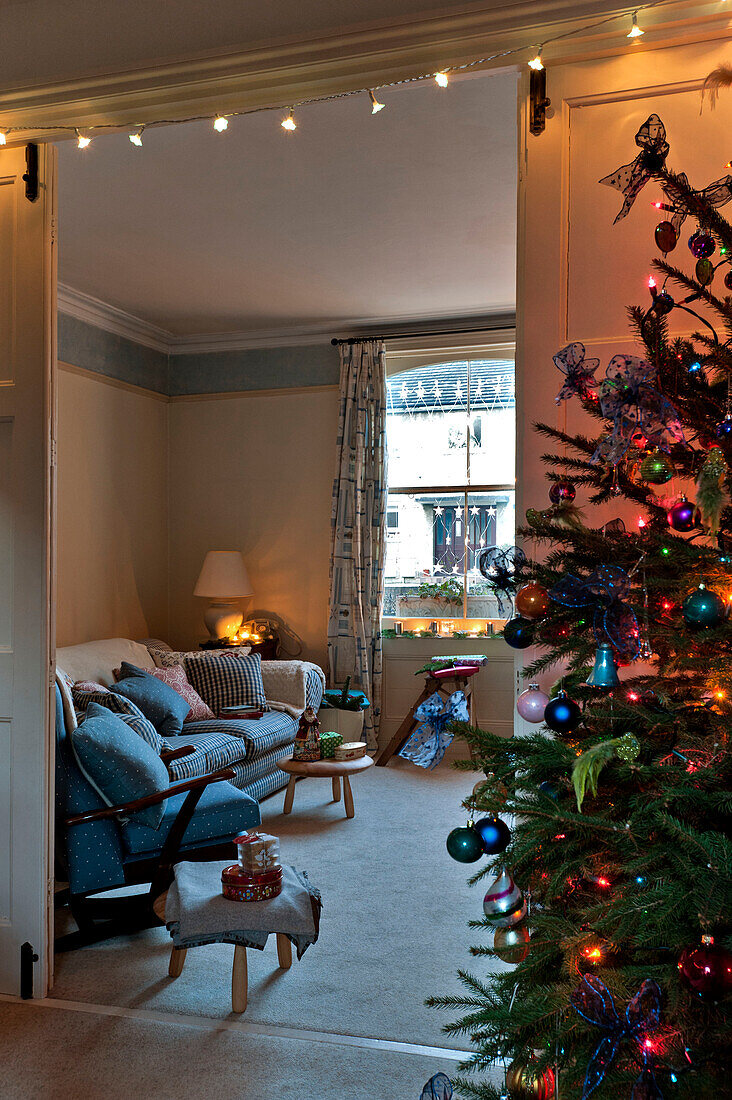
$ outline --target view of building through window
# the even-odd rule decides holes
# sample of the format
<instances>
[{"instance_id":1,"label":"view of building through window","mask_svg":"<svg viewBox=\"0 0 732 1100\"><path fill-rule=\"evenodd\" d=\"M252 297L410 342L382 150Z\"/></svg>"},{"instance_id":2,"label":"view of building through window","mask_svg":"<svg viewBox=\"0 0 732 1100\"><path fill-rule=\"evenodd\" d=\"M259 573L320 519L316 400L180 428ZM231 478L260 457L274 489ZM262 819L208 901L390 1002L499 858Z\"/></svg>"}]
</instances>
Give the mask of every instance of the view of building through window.
<instances>
[{"instance_id":1,"label":"view of building through window","mask_svg":"<svg viewBox=\"0 0 732 1100\"><path fill-rule=\"evenodd\" d=\"M497 605L477 567L478 554L484 546L510 545L514 542L515 418L514 362L506 359L473 359L416 367L390 377L387 384L387 430L389 493L386 518L387 540L384 616L399 618L411 617L488 619L498 617Z\"/></svg>"}]
</instances>

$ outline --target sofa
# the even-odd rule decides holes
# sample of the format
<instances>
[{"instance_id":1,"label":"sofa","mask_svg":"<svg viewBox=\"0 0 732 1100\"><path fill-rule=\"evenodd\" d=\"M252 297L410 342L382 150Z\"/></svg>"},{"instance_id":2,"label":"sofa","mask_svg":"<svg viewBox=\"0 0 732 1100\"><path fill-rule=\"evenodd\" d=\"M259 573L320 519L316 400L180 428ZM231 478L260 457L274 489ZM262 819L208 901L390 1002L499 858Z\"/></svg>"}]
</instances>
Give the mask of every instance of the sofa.
<instances>
[{"instance_id":1,"label":"sofa","mask_svg":"<svg viewBox=\"0 0 732 1100\"><path fill-rule=\"evenodd\" d=\"M193 746L193 753L172 760L169 766L172 781L185 780L226 768L233 770L232 784L258 801L287 785L288 775L277 768L277 761L291 754L301 712L307 704L318 712L326 683L322 670L309 662L262 661L261 668L268 710L258 719L215 718L199 721L185 721L180 735L166 738L166 747L174 752L183 746ZM144 642L114 637L58 649L56 655L57 681L62 697L64 721L68 730L77 719L68 685L81 681L92 681L109 688L115 681L115 672L124 661L144 670L155 670L176 657L165 643L152 638ZM299 690L285 699L287 683L295 685Z\"/></svg>"}]
</instances>

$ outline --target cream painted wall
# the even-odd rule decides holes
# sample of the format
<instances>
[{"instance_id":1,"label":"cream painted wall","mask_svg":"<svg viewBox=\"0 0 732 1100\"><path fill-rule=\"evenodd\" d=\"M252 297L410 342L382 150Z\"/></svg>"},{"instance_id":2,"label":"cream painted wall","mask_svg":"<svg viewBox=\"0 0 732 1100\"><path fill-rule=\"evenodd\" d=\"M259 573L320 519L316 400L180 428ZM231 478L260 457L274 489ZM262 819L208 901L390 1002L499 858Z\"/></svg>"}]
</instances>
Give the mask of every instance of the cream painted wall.
<instances>
[{"instance_id":1,"label":"cream painted wall","mask_svg":"<svg viewBox=\"0 0 732 1100\"><path fill-rule=\"evenodd\" d=\"M191 595L205 554L210 549L241 549L256 593L250 607L277 613L303 641L303 656L326 666L326 638L329 585L330 509L338 415L338 391L334 386L309 389L253 392L221 397L174 398L169 406L170 426L170 643L177 647L193 647L205 634L202 618L205 602Z\"/></svg>"},{"instance_id":2,"label":"cream painted wall","mask_svg":"<svg viewBox=\"0 0 732 1100\"><path fill-rule=\"evenodd\" d=\"M104 377L68 370L61 363L58 378L58 505L57 646L65 646L107 636L141 637L167 634L167 460L168 400L112 382Z\"/></svg>"}]
</instances>

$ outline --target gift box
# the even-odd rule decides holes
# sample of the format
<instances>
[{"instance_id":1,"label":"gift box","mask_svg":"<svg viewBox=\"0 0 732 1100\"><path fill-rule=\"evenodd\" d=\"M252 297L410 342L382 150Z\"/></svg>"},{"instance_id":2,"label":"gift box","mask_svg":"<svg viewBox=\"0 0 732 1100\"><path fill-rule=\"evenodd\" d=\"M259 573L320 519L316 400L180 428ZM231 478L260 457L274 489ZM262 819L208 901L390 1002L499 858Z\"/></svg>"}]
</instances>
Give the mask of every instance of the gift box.
<instances>
[{"instance_id":1,"label":"gift box","mask_svg":"<svg viewBox=\"0 0 732 1100\"><path fill-rule=\"evenodd\" d=\"M352 742L342 744L336 747L334 751L334 759L337 761L347 761L362 758L366 753L367 744L363 742Z\"/></svg>"},{"instance_id":2,"label":"gift box","mask_svg":"<svg viewBox=\"0 0 732 1100\"><path fill-rule=\"evenodd\" d=\"M238 836L234 841L238 850L238 860L240 868L244 871L251 873L259 873L279 867L279 838L262 832L257 831Z\"/></svg>"},{"instance_id":3,"label":"gift box","mask_svg":"<svg viewBox=\"0 0 732 1100\"><path fill-rule=\"evenodd\" d=\"M256 902L270 899L279 895L282 889L282 867L278 866L260 873L250 873L242 869L239 864L234 864L222 869L222 895L229 900L241 902Z\"/></svg>"},{"instance_id":4,"label":"gift box","mask_svg":"<svg viewBox=\"0 0 732 1100\"><path fill-rule=\"evenodd\" d=\"M342 744L343 738L339 733L331 732L321 733L320 740L321 759L334 759L336 747Z\"/></svg>"}]
</instances>

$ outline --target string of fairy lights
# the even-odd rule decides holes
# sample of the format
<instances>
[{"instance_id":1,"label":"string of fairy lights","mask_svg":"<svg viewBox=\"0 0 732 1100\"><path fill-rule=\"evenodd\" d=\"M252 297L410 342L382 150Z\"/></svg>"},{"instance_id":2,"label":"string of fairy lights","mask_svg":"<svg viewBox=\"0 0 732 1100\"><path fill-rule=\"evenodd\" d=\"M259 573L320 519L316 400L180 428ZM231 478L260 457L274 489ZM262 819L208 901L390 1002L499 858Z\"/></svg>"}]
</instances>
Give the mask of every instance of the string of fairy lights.
<instances>
[{"instance_id":1,"label":"string of fairy lights","mask_svg":"<svg viewBox=\"0 0 732 1100\"><path fill-rule=\"evenodd\" d=\"M299 100L291 105L266 106L179 118L162 118L139 124L103 123L88 127L73 125L48 125L36 126L27 122L20 126L0 126L0 146L5 145L14 133L24 132L61 134L66 132L74 135L78 149L88 149L96 136L104 132L128 132L128 140L135 147L143 146L143 133L156 127L210 121L215 131L221 134L227 130L231 119L261 112L286 112L278 123L285 132L291 133L299 129L295 111L314 104L359 96L367 96L373 116L388 107L375 94L404 85L432 81L443 90L449 86L450 78L487 64L527 53L531 55L527 63L531 70L540 71L546 68L541 56L544 48L555 43L599 28L614 22L631 20L631 27L624 37L636 43L645 33L639 23L639 13L677 3L681 0L650 0L631 11L616 12L602 19L576 27L546 39L542 42L501 50L491 55L456 65L443 67L439 70L398 79L369 88L362 88Z\"/></svg>"}]
</instances>

